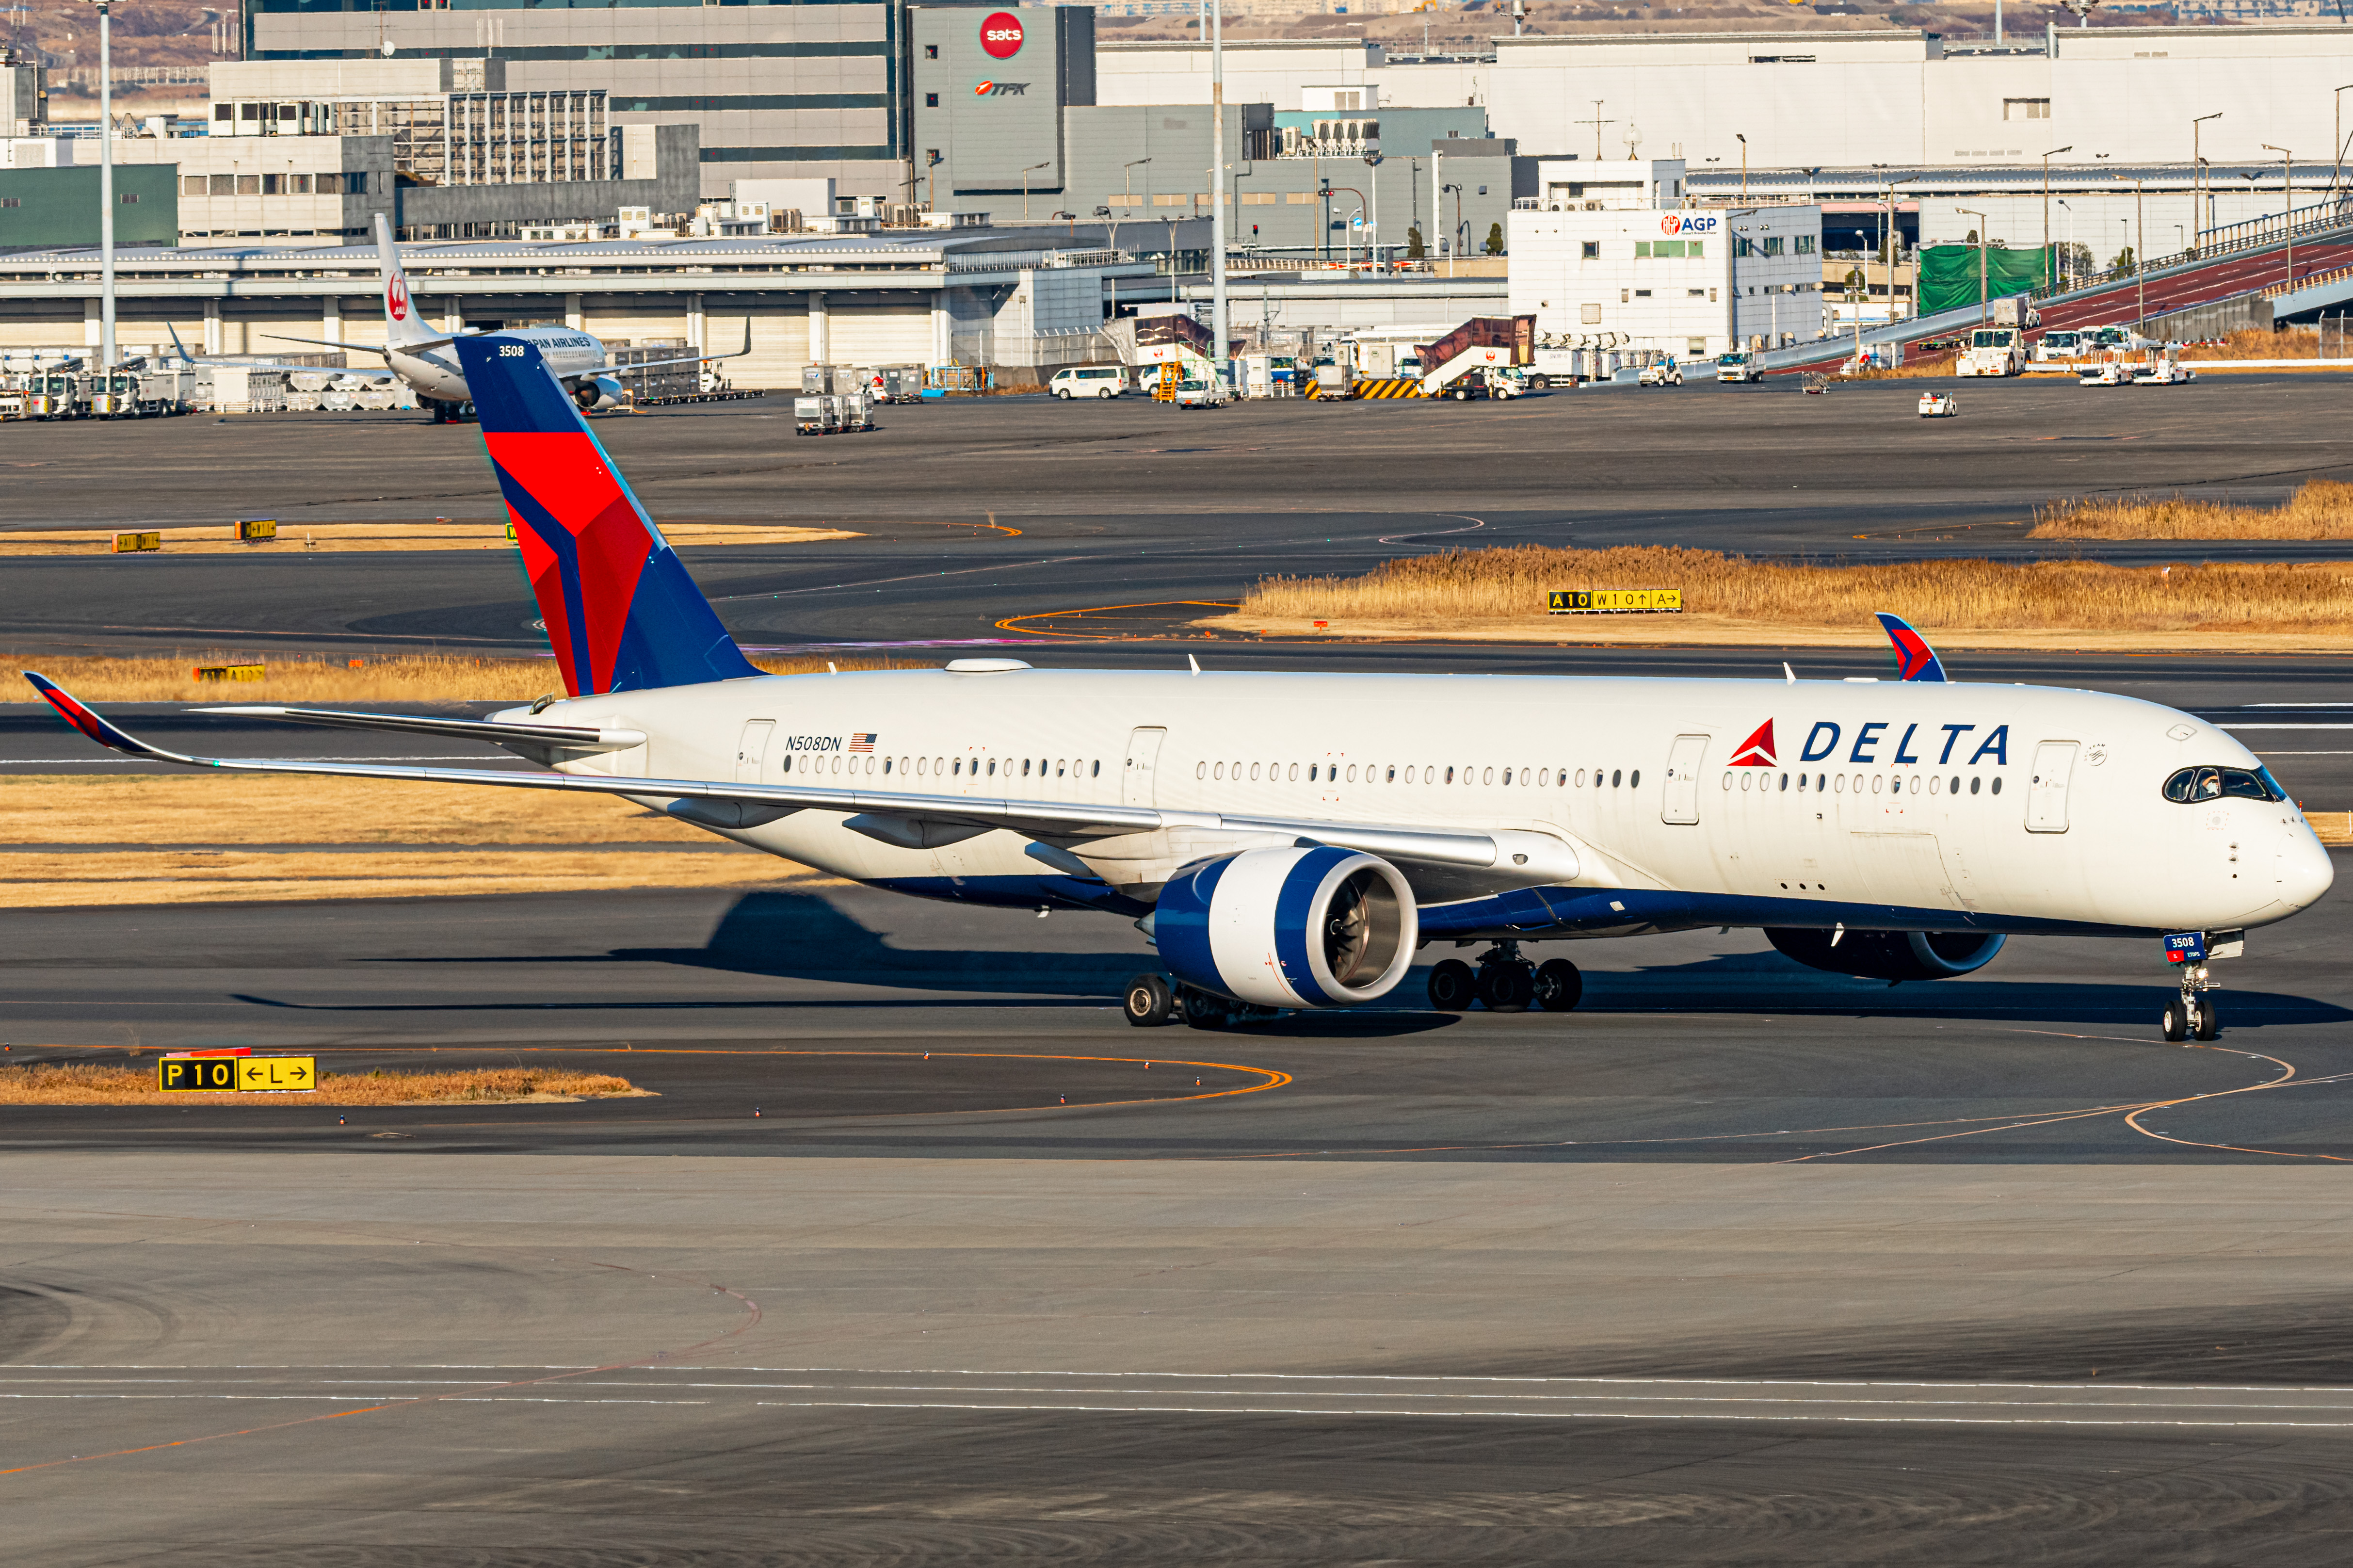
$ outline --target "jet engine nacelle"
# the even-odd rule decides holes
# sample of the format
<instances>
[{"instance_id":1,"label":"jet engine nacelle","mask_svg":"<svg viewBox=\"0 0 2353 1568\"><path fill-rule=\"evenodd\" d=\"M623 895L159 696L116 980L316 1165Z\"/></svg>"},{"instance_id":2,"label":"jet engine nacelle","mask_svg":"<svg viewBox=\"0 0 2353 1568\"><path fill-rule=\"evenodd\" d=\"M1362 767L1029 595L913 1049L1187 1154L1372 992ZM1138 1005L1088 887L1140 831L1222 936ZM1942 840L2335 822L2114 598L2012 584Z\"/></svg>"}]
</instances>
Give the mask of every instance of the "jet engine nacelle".
<instances>
[{"instance_id":1,"label":"jet engine nacelle","mask_svg":"<svg viewBox=\"0 0 2353 1568\"><path fill-rule=\"evenodd\" d=\"M599 376L584 378L574 385L573 393L574 399L584 411L605 411L623 407L625 402L624 389L619 382L611 376Z\"/></svg>"},{"instance_id":2,"label":"jet engine nacelle","mask_svg":"<svg viewBox=\"0 0 2353 1568\"><path fill-rule=\"evenodd\" d=\"M1398 869L1377 857L1354 851L1321 846L1247 851L1185 868L1163 888L1151 927L1162 956L1177 980L1235 1001L1282 1009L1347 1006L1374 1001L1391 991L1409 970L1418 944L1418 910L1409 886Z\"/></svg>"},{"instance_id":3,"label":"jet engine nacelle","mask_svg":"<svg viewBox=\"0 0 2353 1568\"><path fill-rule=\"evenodd\" d=\"M1765 934L1776 949L1803 965L1836 973L1895 981L1933 980L1969 973L1988 964L2000 950L2006 938L2000 933L1848 931L1832 946L1832 932L1808 928L1767 928Z\"/></svg>"}]
</instances>

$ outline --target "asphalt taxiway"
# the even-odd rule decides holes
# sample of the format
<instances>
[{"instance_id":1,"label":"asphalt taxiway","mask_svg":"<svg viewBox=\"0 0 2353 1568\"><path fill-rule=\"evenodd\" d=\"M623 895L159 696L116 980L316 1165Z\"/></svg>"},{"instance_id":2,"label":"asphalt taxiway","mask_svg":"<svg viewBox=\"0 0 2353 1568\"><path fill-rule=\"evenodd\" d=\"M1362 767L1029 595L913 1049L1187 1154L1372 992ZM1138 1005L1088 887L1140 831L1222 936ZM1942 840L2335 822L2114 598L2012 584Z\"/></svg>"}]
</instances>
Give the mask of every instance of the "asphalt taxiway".
<instances>
[{"instance_id":1,"label":"asphalt taxiway","mask_svg":"<svg viewBox=\"0 0 2353 1568\"><path fill-rule=\"evenodd\" d=\"M2226 1035L2210 1047L2158 1039L2167 974L2139 944L2023 938L1971 978L1894 988L1797 969L1747 931L1565 945L1589 977L1576 1014L1430 1013L1415 974L1382 1006L1225 1033L1125 1027L1115 988L1153 956L1124 921L947 908L801 877L762 889L0 912L0 1063L149 1062L163 1048L305 1050L335 1070L537 1063L620 1072L652 1095L596 1103L340 1109L307 1105L0 1109L0 1481L8 1554L43 1563L2340 1563L2353 1536L2353 1099L2347 906L2332 898L2217 967ZM598 426L658 515L855 522L862 539L693 556L738 635L780 648L987 643L1019 611L1230 596L1265 572L1355 570L1405 550L1499 541L1682 543L1799 555L2034 554L2019 521L2055 495L2151 487L2274 502L2306 476L2342 473L2333 377L2158 390L1973 387L1957 423L1912 420L1913 387L1569 396L1500 408L1071 409L1029 400L891 412L875 439L766 440L756 405ZM13 560L0 577L0 619L25 652L539 650L531 608L501 554L292 555ZM473 434L385 418L10 429L10 525L491 514ZM2092 684L2185 707L2246 739L2314 808L2353 806L2346 660L1967 653L1957 676ZM1035 662L1448 671L1883 675L1884 655L1860 651L1188 645L1166 629L1133 641L1028 647ZM227 754L472 757L473 752L129 706L121 716L163 744ZM0 708L0 775L126 769L27 705Z\"/></svg>"}]
</instances>

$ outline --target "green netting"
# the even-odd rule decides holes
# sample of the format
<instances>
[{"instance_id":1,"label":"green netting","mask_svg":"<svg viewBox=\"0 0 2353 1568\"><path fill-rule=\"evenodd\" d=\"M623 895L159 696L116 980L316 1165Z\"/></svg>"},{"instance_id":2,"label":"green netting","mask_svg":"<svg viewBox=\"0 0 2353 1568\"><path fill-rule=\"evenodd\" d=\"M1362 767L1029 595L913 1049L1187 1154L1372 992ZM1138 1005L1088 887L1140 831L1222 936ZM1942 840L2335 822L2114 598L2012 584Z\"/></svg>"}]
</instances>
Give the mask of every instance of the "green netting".
<instances>
[{"instance_id":1,"label":"green netting","mask_svg":"<svg viewBox=\"0 0 2353 1568\"><path fill-rule=\"evenodd\" d=\"M2026 249L1988 248L1982 251L1973 244L1924 247L1918 253L1919 269L1917 308L1922 315L1979 302L1979 256L1986 258L1985 298L1991 299L2028 291L2057 277L2056 247Z\"/></svg>"}]
</instances>

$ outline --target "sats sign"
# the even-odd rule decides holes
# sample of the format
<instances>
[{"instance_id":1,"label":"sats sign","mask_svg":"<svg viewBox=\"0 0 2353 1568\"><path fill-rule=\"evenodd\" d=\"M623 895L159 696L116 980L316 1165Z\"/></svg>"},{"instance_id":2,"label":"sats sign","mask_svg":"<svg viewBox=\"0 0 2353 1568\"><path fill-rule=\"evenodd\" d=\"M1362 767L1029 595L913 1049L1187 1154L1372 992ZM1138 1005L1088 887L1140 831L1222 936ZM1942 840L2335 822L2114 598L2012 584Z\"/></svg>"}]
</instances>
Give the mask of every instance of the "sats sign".
<instances>
[{"instance_id":1,"label":"sats sign","mask_svg":"<svg viewBox=\"0 0 2353 1568\"><path fill-rule=\"evenodd\" d=\"M1000 11L988 15L981 24L980 43L985 52L994 58L1009 59L1021 49L1024 42L1024 30L1020 20L1011 13Z\"/></svg>"}]
</instances>

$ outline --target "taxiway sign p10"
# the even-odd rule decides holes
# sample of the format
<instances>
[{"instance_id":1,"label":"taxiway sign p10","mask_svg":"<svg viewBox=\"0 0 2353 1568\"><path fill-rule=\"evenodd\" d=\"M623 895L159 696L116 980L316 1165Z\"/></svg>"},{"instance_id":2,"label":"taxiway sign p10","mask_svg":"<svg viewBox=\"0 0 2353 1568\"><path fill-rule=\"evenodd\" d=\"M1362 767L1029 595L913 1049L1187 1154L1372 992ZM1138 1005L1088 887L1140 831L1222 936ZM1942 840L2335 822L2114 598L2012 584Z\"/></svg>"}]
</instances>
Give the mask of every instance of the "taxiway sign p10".
<instances>
[{"instance_id":1,"label":"taxiway sign p10","mask_svg":"<svg viewBox=\"0 0 2353 1568\"><path fill-rule=\"evenodd\" d=\"M307 1056L166 1057L158 1062L158 1089L166 1092L311 1092L318 1088L315 1058Z\"/></svg>"}]
</instances>

